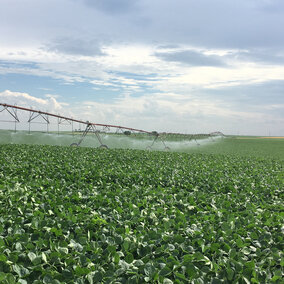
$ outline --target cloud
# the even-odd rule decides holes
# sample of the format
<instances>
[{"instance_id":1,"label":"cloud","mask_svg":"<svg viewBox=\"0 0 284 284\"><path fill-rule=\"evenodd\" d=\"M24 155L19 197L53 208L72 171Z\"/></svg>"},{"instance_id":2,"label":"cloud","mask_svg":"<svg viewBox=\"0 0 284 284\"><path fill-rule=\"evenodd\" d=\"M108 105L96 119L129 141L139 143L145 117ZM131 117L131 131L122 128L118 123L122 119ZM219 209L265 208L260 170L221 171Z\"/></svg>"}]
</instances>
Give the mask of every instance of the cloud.
<instances>
[{"instance_id":1,"label":"cloud","mask_svg":"<svg viewBox=\"0 0 284 284\"><path fill-rule=\"evenodd\" d=\"M79 104L70 105L63 102L59 102L53 95L47 95L45 99L35 97L25 93L6 91L0 93L0 101L12 104L17 100L17 105L29 107L62 115L92 122L130 127L152 131L154 130L161 131L191 133L207 133L218 130L229 134L233 134L239 131L257 135L264 135L263 127L269 128L271 132L280 135L283 128L284 118L280 113L283 109L284 103L264 103L262 107L254 108L246 108L238 107L230 101L226 99L225 95L215 99L208 97L201 93L194 93L190 95L184 95L173 93L161 93L145 94L138 97L127 95L121 97L108 103L93 100L89 101L83 101ZM275 115L277 111L279 114Z\"/></svg>"},{"instance_id":2,"label":"cloud","mask_svg":"<svg viewBox=\"0 0 284 284\"><path fill-rule=\"evenodd\" d=\"M2 103L3 103L20 106L30 108L31 106L35 109L44 111L48 110L52 112L57 112L61 110L65 105L66 107L66 103L61 103L56 100L55 96L51 95L46 95L46 99L39 98L32 96L27 93L18 92L14 92L9 90L4 90L6 91L0 92L0 99Z\"/></svg>"},{"instance_id":3,"label":"cloud","mask_svg":"<svg viewBox=\"0 0 284 284\"><path fill-rule=\"evenodd\" d=\"M29 97L10 95L11 103L17 101L45 108L50 103L52 109L56 109L56 102L63 106L61 100L70 101L75 105L64 110L76 111L79 115L85 111L85 107L75 108L76 104L86 101L95 103L96 119L139 124L141 118L144 124L164 127L166 121L170 120L169 127L187 125L188 121L199 123L205 128L213 122L232 124L231 129L235 129L234 122L243 118L252 121L254 115L260 124L271 121L273 116L280 121L283 117L283 96L284 60L282 29L284 25L283 1L257 0L199 0L154 0L64 0L36 1L5 0L1 3L0 18L0 75L0 84L3 89L15 90L31 96L41 93L45 104L34 101ZM44 97L45 92L39 92L40 88L50 89L49 93L56 92L61 97ZM134 111L129 110L127 106L132 107ZM70 84L69 88L65 88L66 84ZM50 77L57 80L47 80Z\"/></svg>"},{"instance_id":4,"label":"cloud","mask_svg":"<svg viewBox=\"0 0 284 284\"><path fill-rule=\"evenodd\" d=\"M257 47L276 47L281 48L284 44L284 39L281 35L281 27L284 26L283 5L281 1L242 0L238 1L230 0L181 0L177 1L167 0L85 0L37 1L33 0L25 1L1 1L0 22L1 46L26 46L37 45L55 38L79 38L86 35L88 39L109 39L113 42L120 43L143 43L147 44L156 43L160 45L175 44L182 44L214 48L237 48L241 49ZM17 3L17 10L15 6L13 3Z\"/></svg>"},{"instance_id":5,"label":"cloud","mask_svg":"<svg viewBox=\"0 0 284 284\"><path fill-rule=\"evenodd\" d=\"M163 52L156 52L155 55L163 60L173 62L177 62L191 66L225 66L225 62L221 56L212 55L208 55L192 50L182 50L184 51Z\"/></svg>"},{"instance_id":6,"label":"cloud","mask_svg":"<svg viewBox=\"0 0 284 284\"><path fill-rule=\"evenodd\" d=\"M269 126L272 131L281 131L281 126L284 122L283 116L276 119L275 114L271 109L267 111L261 108L250 109L234 108L230 101L224 99L209 99L201 94L196 94L189 96L172 93L156 93L145 95L138 97L127 95L110 103L102 103L94 101L85 101L73 111L81 114L88 120L100 123L106 123L144 129L150 131L154 130L161 131L191 133L210 132L218 130L232 134L238 131L255 134L263 135L263 125L268 125L272 120L274 124Z\"/></svg>"},{"instance_id":7,"label":"cloud","mask_svg":"<svg viewBox=\"0 0 284 284\"><path fill-rule=\"evenodd\" d=\"M259 4L258 9L265 12L277 14L280 13L280 14L282 13L283 15L284 7L284 2L281 0L272 0L274 1L268 0L262 0L257 4Z\"/></svg>"},{"instance_id":8,"label":"cloud","mask_svg":"<svg viewBox=\"0 0 284 284\"><path fill-rule=\"evenodd\" d=\"M61 37L63 38L58 38L51 42L46 45L47 46L42 48L44 49L59 53L63 53L72 55L93 56L98 56L103 54L102 50L101 50L99 41L97 41L93 39L71 38L65 37Z\"/></svg>"},{"instance_id":9,"label":"cloud","mask_svg":"<svg viewBox=\"0 0 284 284\"><path fill-rule=\"evenodd\" d=\"M37 110L44 112L48 112L54 114L59 114L64 115L69 117L73 117L74 115L69 107L69 103L61 102L56 99L56 95L49 94L45 95L45 98L39 98L31 95L27 93L10 91L11 90L6 90L0 93L0 102L3 103L20 107ZM49 122L47 126L45 116L34 114L33 115L28 111L19 110L15 110L14 115L15 113L19 121L16 126L14 123L15 121L13 116L6 110L0 105L0 128L5 129L14 129L14 127L19 130L26 130L30 128L35 131L46 131L47 128L50 131L58 131L58 125L57 127L58 119L50 116L48 118ZM28 122L31 117L33 126L29 125L28 127ZM68 129L66 130L70 131L70 125L66 124ZM61 130L64 126L66 128L65 124L61 124ZM11 108L9 108L10 112L14 113Z\"/></svg>"},{"instance_id":10,"label":"cloud","mask_svg":"<svg viewBox=\"0 0 284 284\"><path fill-rule=\"evenodd\" d=\"M284 90L284 80L276 80L254 84L242 85L211 90L209 89L203 91L199 90L195 95L196 96L201 93L203 98L209 100L221 101L226 104L225 107L232 113L240 113L242 112L254 114L258 113L256 118L252 117L248 119L255 121L257 117L260 124L265 124L269 121L274 120L274 126L277 125L281 130L281 123L284 123L284 98L283 94Z\"/></svg>"},{"instance_id":11,"label":"cloud","mask_svg":"<svg viewBox=\"0 0 284 284\"><path fill-rule=\"evenodd\" d=\"M189 92L194 88L211 88L216 89L229 86L235 86L243 84L253 84L273 80L281 80L284 75L284 68L280 63L268 64L244 58L245 51L209 49L198 51L189 47L162 49L154 46L144 45L124 45L117 45L103 46L104 54L98 57L84 57L80 55L60 54L49 51L37 50L26 50L26 55L8 55L3 52L4 64L0 64L0 74L11 73L26 74L49 77L64 80L65 83L87 82L102 87L123 88L127 91L145 91L150 88L156 92L161 91L179 93ZM249 53L251 57L253 53Z\"/></svg>"},{"instance_id":12,"label":"cloud","mask_svg":"<svg viewBox=\"0 0 284 284\"><path fill-rule=\"evenodd\" d=\"M84 1L87 5L107 13L115 14L120 13L126 13L137 7L137 0L84 0Z\"/></svg>"},{"instance_id":13,"label":"cloud","mask_svg":"<svg viewBox=\"0 0 284 284\"><path fill-rule=\"evenodd\" d=\"M238 51L232 51L230 55L229 53L228 56L234 58L239 61L247 62L251 62L264 64L277 65L284 65L284 51L281 49L255 49L254 47L254 49Z\"/></svg>"}]
</instances>

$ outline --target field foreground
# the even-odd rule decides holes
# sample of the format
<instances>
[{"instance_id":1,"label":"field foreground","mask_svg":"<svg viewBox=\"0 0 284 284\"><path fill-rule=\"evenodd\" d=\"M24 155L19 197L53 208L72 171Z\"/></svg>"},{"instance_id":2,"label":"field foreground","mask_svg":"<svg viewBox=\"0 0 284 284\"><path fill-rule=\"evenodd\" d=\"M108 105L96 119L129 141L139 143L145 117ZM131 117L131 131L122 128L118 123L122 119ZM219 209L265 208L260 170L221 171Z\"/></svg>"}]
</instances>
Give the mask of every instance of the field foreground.
<instances>
[{"instance_id":1,"label":"field foreground","mask_svg":"<svg viewBox=\"0 0 284 284\"><path fill-rule=\"evenodd\" d=\"M151 152L134 150L108 150L51 146L19 145L0 145L0 283L209 283L281 283L284 263L283 252L283 192L284 184L284 160L216 154Z\"/></svg>"}]
</instances>

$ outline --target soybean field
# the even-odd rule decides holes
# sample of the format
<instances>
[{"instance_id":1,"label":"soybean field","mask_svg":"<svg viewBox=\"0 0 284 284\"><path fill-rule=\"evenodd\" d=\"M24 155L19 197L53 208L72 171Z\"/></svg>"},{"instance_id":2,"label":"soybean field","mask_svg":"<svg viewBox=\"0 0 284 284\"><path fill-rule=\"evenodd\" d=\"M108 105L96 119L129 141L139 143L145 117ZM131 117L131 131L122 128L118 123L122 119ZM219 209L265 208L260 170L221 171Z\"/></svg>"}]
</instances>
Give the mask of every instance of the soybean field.
<instances>
[{"instance_id":1,"label":"soybean field","mask_svg":"<svg viewBox=\"0 0 284 284\"><path fill-rule=\"evenodd\" d=\"M272 141L225 139L216 143L194 148L186 152L171 152L117 149L76 148L46 145L0 144L0 283L183 283L282 283L284 261L283 252L284 212L283 208L284 176L283 140Z\"/></svg>"}]
</instances>

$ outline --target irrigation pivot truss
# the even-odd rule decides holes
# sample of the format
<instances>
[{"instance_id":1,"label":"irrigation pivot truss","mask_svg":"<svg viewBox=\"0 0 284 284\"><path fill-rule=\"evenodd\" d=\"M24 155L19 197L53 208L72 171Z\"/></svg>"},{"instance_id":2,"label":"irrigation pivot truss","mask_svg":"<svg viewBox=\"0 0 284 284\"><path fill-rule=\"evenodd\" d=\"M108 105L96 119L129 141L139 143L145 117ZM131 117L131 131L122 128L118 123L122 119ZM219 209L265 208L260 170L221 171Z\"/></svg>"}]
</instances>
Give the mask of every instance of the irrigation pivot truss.
<instances>
[{"instance_id":1,"label":"irrigation pivot truss","mask_svg":"<svg viewBox=\"0 0 284 284\"><path fill-rule=\"evenodd\" d=\"M74 122L84 126L86 128L82 131L80 130L79 132L81 136L78 142L74 142L69 146L79 146L83 141L88 134L89 133L94 133L99 143L101 148L108 148L107 144L104 144L101 138L100 134L107 132L112 133L129 135L134 134L143 134L153 138L151 145L147 146L147 149L152 149L153 145L158 141L161 141L163 144L166 151L171 149L166 145L165 140L169 138L173 139L177 137L186 140L194 140L199 146L198 139L207 138L211 138L213 142L213 137L220 136L224 137L224 134L221 132L214 132L207 134L193 134L171 133L165 132L159 133L155 131L149 131L133 128L123 126L106 124L94 123L87 121L80 120L55 114L38 110L33 109L4 103L0 103L0 113L6 111L9 115L12 120L0 120L0 121L5 122L13 122L15 125L15 132L17 129L17 123L20 123L20 119L18 115L17 111L23 111L29 113L29 116L27 122L29 125L29 134L31 131L31 123L42 123L46 124L46 132L49 132L49 126L51 122L51 118L57 119L58 134L59 132L59 128L64 122L71 126L72 130L72 134L74 135ZM37 122L35 121L39 116L43 122Z\"/></svg>"}]
</instances>

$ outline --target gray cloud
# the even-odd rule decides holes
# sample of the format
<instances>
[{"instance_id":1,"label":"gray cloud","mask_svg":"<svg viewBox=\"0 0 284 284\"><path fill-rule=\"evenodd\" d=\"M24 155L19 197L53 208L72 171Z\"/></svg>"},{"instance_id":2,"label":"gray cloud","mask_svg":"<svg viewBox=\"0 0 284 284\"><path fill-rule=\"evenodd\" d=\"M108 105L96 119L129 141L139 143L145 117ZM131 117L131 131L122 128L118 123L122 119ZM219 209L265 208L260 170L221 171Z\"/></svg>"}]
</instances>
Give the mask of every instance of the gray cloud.
<instances>
[{"instance_id":1,"label":"gray cloud","mask_svg":"<svg viewBox=\"0 0 284 284\"><path fill-rule=\"evenodd\" d=\"M65 35L73 37L88 33L92 37L99 38L103 37L110 38L114 41L162 44L185 44L210 48L233 48L246 49L258 47L269 48L283 48L284 40L282 29L284 25L284 7L281 1L243 0L238 1L232 0L180 0L176 1L170 0L77 0L45 1L31 0L27 1L13 0L15 1L2 0L0 14L0 30L3 40L3 44L10 42L16 44L24 40L42 40L42 34L47 39Z\"/></svg>"},{"instance_id":2,"label":"gray cloud","mask_svg":"<svg viewBox=\"0 0 284 284\"><path fill-rule=\"evenodd\" d=\"M265 12L278 14L279 13L283 13L284 8L284 4L283 0L275 0L271 1L263 0L261 1L259 1L260 7L259 5L259 10L265 11Z\"/></svg>"},{"instance_id":3,"label":"gray cloud","mask_svg":"<svg viewBox=\"0 0 284 284\"><path fill-rule=\"evenodd\" d=\"M232 54L232 56L238 60L243 61L250 61L259 63L270 64L284 64L284 54L283 50L279 49L250 49L252 50L242 51Z\"/></svg>"},{"instance_id":4,"label":"gray cloud","mask_svg":"<svg viewBox=\"0 0 284 284\"><path fill-rule=\"evenodd\" d=\"M58 38L55 40L51 42L46 45L45 49L52 51L69 54L72 55L81 55L88 56L101 55L103 54L101 50L99 42L94 40L89 40L76 38L72 38L62 37L63 38Z\"/></svg>"},{"instance_id":5,"label":"gray cloud","mask_svg":"<svg viewBox=\"0 0 284 284\"><path fill-rule=\"evenodd\" d=\"M84 0L84 1L87 5L107 13L115 13L113 14L120 13L125 13L129 12L136 7L137 1L138 0Z\"/></svg>"},{"instance_id":6,"label":"gray cloud","mask_svg":"<svg viewBox=\"0 0 284 284\"><path fill-rule=\"evenodd\" d=\"M151 34L155 33L156 40L163 39L164 43L168 38L168 43L175 42L201 46L223 47L230 48L245 48L259 46L275 46L282 47L284 43L284 39L280 35L280 27L284 25L284 10L280 7L277 14L268 12L262 8L263 4L258 0L243 1L223 0L208 1L204 0L199 1L191 0L170 1L172 0L155 1L147 0L142 2L144 2L145 12L153 21L151 27L152 31L145 30Z\"/></svg>"},{"instance_id":7,"label":"gray cloud","mask_svg":"<svg viewBox=\"0 0 284 284\"><path fill-rule=\"evenodd\" d=\"M212 90L205 89L196 91L195 96L201 96L208 100L215 101L226 102L227 106L228 104L232 110L253 111L257 110L262 111L265 113L272 113L278 116L283 118L284 108L284 95L283 97L284 89L284 80L275 80L267 82L255 84L243 85L236 86L223 88Z\"/></svg>"},{"instance_id":8,"label":"gray cloud","mask_svg":"<svg viewBox=\"0 0 284 284\"><path fill-rule=\"evenodd\" d=\"M159 52L155 53L156 56L166 61L174 62L178 62L184 64L186 64L192 66L224 66L225 64L221 56L205 55L201 53L191 50L186 50L186 51L164 52Z\"/></svg>"}]
</instances>

